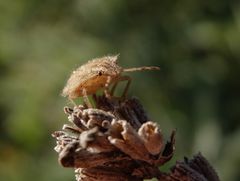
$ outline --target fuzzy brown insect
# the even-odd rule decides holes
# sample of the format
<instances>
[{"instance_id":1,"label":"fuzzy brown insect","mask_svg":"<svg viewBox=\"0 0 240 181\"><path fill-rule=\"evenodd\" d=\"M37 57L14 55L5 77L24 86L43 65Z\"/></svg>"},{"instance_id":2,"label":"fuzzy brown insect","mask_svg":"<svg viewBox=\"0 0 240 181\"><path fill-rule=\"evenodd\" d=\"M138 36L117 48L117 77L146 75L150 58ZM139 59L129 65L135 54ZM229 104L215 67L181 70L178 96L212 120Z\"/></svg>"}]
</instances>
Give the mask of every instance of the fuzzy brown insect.
<instances>
[{"instance_id":1,"label":"fuzzy brown insect","mask_svg":"<svg viewBox=\"0 0 240 181\"><path fill-rule=\"evenodd\" d=\"M100 89L105 88L105 92L109 95L113 95L115 89L119 81L127 81L127 84L124 90L122 97L125 97L127 93L131 80L130 76L122 75L122 72L129 72L147 70L158 70L161 68L155 66L134 68L125 69L119 66L117 62L118 55L114 56L107 56L100 58L96 58L87 62L87 63L81 66L74 71L73 72L67 82L67 83L62 92L62 95L69 98L71 100L78 97L84 97L86 103L89 105L89 102L86 95L91 95L96 93ZM108 89L110 84L114 84L110 93Z\"/></svg>"}]
</instances>

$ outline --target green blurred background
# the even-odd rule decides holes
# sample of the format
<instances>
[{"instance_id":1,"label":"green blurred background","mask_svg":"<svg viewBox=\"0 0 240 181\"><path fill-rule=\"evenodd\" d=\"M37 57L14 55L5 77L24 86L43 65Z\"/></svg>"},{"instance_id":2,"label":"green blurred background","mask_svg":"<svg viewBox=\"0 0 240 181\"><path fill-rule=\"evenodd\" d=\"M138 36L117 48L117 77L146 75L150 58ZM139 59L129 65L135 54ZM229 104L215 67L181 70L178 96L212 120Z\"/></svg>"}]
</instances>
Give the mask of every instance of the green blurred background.
<instances>
[{"instance_id":1,"label":"green blurred background","mask_svg":"<svg viewBox=\"0 0 240 181\"><path fill-rule=\"evenodd\" d=\"M50 135L53 131L61 129L62 125L68 122L62 107L68 104L66 99L59 95L71 71L88 60L110 54L120 53L119 64L125 67L131 67L147 65L157 65L161 67L161 72L140 72L132 73L133 81L129 94L139 97L149 114L151 119L158 122L167 139L172 129L177 128L177 142L176 153L169 166L186 156L191 156L200 150L216 169L222 180L233 181L240 181L240 80L240 5L239 1L223 0L194 1L188 0L175 1L161 0L130 0L30 0L1 0L0 5L0 129L0 178L4 181L25 181L29 180L42 181L59 181L74 180L73 169L63 169L57 162L57 155L54 151L55 141Z\"/></svg>"}]
</instances>

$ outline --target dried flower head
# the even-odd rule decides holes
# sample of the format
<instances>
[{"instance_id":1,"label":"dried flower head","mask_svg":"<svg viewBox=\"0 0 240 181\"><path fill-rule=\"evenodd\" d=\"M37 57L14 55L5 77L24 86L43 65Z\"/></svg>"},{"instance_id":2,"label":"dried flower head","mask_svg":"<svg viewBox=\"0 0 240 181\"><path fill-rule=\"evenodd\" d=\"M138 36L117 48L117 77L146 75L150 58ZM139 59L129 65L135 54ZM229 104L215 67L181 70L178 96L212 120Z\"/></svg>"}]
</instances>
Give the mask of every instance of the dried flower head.
<instances>
[{"instance_id":1,"label":"dried flower head","mask_svg":"<svg viewBox=\"0 0 240 181\"><path fill-rule=\"evenodd\" d=\"M117 101L104 95L94 97L96 102L97 108L88 108L80 105L73 108L65 108L64 110L67 115L71 125L64 125L62 131L56 131L53 135L57 140L57 145L55 149L59 154L59 162L65 167L75 167L76 177L78 181L104 181L108 180L117 181L121 180L125 181L136 180L141 180L156 177L160 172L157 168L167 162L173 156L175 139L175 132L173 131L169 142L165 143L161 131L157 124L150 121L140 102L135 98Z\"/></svg>"}]
</instances>

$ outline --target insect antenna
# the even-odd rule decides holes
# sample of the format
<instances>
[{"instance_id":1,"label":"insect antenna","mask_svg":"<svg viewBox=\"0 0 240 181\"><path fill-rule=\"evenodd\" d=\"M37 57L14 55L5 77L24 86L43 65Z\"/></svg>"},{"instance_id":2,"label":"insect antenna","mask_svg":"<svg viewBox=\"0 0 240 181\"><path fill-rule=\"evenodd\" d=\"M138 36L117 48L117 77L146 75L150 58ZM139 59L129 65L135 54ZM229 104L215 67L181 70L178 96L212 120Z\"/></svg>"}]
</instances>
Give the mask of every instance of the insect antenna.
<instances>
[{"instance_id":1,"label":"insect antenna","mask_svg":"<svg viewBox=\"0 0 240 181\"><path fill-rule=\"evenodd\" d=\"M143 66L145 67L141 67L129 68L123 69L123 72L130 72L137 71L152 70L160 70L160 67L154 66Z\"/></svg>"}]
</instances>

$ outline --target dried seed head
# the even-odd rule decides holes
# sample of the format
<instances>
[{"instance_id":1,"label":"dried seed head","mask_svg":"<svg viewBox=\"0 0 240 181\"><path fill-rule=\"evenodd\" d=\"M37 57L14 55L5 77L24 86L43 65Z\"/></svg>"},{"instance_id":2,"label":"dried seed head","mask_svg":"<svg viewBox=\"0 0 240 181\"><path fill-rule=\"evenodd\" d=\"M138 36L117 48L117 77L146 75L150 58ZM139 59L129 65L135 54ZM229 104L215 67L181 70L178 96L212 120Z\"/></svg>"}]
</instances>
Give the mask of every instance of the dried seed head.
<instances>
[{"instance_id":1,"label":"dried seed head","mask_svg":"<svg viewBox=\"0 0 240 181\"><path fill-rule=\"evenodd\" d=\"M84 96L86 95L90 95L96 93L99 89L103 88L112 83L121 80L121 73L124 72L140 71L147 70L159 70L159 67L144 67L124 69L117 64L117 61L118 55L114 55L116 56L107 56L100 58L96 58L92 60L81 66L74 71L73 72L68 80L66 85L63 90L62 95L66 97L67 96L71 99Z\"/></svg>"}]
</instances>

